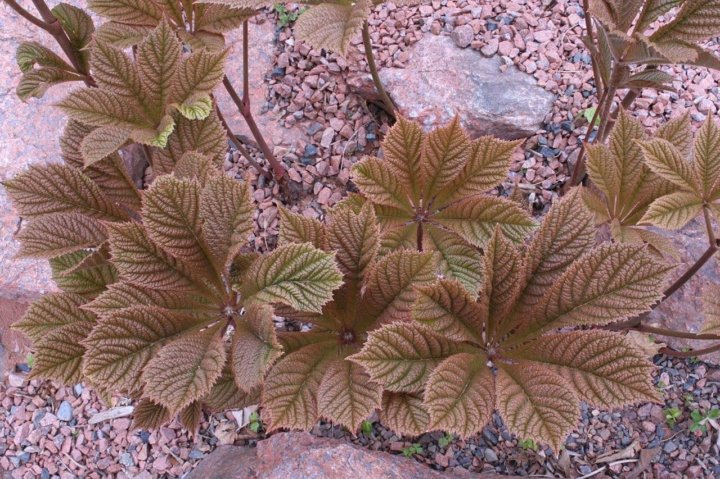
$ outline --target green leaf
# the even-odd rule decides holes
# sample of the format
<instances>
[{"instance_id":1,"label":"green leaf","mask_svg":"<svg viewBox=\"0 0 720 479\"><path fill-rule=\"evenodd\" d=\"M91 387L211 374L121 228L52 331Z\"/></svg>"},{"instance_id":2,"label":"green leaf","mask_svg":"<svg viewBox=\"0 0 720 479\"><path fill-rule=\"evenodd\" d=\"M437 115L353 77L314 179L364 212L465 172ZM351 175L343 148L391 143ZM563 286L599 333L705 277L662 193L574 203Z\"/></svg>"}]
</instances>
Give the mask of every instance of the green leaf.
<instances>
[{"instance_id":1,"label":"green leaf","mask_svg":"<svg viewBox=\"0 0 720 479\"><path fill-rule=\"evenodd\" d=\"M242 296L246 300L259 301L272 303L277 302L288 305L298 310L312 312L321 312L322 306L331 299L333 291L342 284L342 274L334 263L333 255L317 249L307 242L302 244L291 244L280 247L269 254L257 259L249 269L240 288Z\"/></svg>"}]
</instances>

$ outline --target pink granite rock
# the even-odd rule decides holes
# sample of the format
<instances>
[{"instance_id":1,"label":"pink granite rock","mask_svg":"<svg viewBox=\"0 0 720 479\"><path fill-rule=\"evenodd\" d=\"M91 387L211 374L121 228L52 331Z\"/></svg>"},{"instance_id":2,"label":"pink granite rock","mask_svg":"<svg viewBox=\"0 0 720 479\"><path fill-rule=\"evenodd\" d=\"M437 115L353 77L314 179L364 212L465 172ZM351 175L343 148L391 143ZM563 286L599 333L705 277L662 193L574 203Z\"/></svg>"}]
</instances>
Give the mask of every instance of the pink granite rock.
<instances>
[{"instance_id":1,"label":"pink granite rock","mask_svg":"<svg viewBox=\"0 0 720 479\"><path fill-rule=\"evenodd\" d=\"M473 137L491 134L508 140L530 136L539 129L546 115L552 111L553 95L538 86L532 76L523 73L512 66L501 72L502 61L499 57L487 58L475 50L458 48L449 36L426 35L413 46L408 68L382 68L379 73L385 87L402 114L418 121L428 130L449 121L455 114L459 115L463 125ZM350 88L369 99L378 99L369 74L349 80Z\"/></svg>"},{"instance_id":2,"label":"pink granite rock","mask_svg":"<svg viewBox=\"0 0 720 479\"><path fill-rule=\"evenodd\" d=\"M687 331L695 333L700 331L705 320L702 311L702 294L704 287L708 284L720 284L720 264L717 258L711 259L701 270L680 289L649 315L647 322L651 325L682 331ZM662 232L670 238L681 257L678 267L670 276L672 281L681 275L704 253L708 246L705 224L699 220L695 220L682 230L677 232ZM698 349L711 346L713 341L697 341L659 336L657 339L678 350L688 347ZM720 364L720 351L713 354L702 356L702 359L716 365Z\"/></svg>"},{"instance_id":3,"label":"pink granite rock","mask_svg":"<svg viewBox=\"0 0 720 479\"><path fill-rule=\"evenodd\" d=\"M458 472L445 471L441 473L410 459L382 452L372 451L349 443L334 439L319 438L306 433L278 433L267 439L258 443L256 450L231 446L222 446L214 451L189 474L187 479L391 479L498 479L502 476L470 473L463 469Z\"/></svg>"}]
</instances>

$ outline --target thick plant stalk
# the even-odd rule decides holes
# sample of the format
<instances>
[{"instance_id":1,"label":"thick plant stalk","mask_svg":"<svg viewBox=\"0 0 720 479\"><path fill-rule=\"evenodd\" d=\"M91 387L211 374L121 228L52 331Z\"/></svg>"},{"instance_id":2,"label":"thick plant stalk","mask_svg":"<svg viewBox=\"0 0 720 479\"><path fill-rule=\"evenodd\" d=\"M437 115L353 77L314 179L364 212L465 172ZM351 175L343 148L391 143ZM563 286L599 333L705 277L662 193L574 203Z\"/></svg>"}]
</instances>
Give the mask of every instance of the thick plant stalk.
<instances>
[{"instance_id":1,"label":"thick plant stalk","mask_svg":"<svg viewBox=\"0 0 720 479\"><path fill-rule=\"evenodd\" d=\"M423 251L423 224L422 222L418 224L417 229L417 234L416 238L417 250L421 252Z\"/></svg>"},{"instance_id":2,"label":"thick plant stalk","mask_svg":"<svg viewBox=\"0 0 720 479\"><path fill-rule=\"evenodd\" d=\"M372 46L368 23L366 19L363 24L362 33L365 54L371 74L374 84L380 96L383 103L384 109L387 113L395 117L395 106L386 91L380 79L372 48Z\"/></svg>"},{"instance_id":3,"label":"thick plant stalk","mask_svg":"<svg viewBox=\"0 0 720 479\"><path fill-rule=\"evenodd\" d=\"M274 155L259 129L253 117L251 109L249 93L249 60L248 56L249 42L248 23L246 20L243 24L243 98L240 97L227 76L223 77L223 85L245 120L260 148L268 162L271 165L275 179L279 182L283 180L286 174L286 170L280 163Z\"/></svg>"},{"instance_id":4,"label":"thick plant stalk","mask_svg":"<svg viewBox=\"0 0 720 479\"><path fill-rule=\"evenodd\" d=\"M86 77L84 81L87 86L95 86L95 82L90 76L88 70L81 64L79 52L72 45L61 25L54 16L44 0L32 0L42 19L36 17L23 8L14 0L4 0L10 7L25 19L52 35L67 57L76 71Z\"/></svg>"},{"instance_id":5,"label":"thick plant stalk","mask_svg":"<svg viewBox=\"0 0 720 479\"><path fill-rule=\"evenodd\" d=\"M217 115L225 130L229 140L233 143L234 146L249 163L263 176L267 179L272 179L272 174L270 173L252 158L247 150L244 146L232 132L223 115L218 106L216 106Z\"/></svg>"}]
</instances>

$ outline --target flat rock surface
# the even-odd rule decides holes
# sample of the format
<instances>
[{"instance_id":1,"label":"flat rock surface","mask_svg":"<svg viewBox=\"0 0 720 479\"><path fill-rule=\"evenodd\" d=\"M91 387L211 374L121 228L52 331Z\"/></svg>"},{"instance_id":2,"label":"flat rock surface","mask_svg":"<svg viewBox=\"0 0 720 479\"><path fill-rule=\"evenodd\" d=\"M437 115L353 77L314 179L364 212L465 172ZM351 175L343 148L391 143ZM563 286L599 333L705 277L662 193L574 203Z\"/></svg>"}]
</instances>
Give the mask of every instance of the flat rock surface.
<instances>
[{"instance_id":1,"label":"flat rock surface","mask_svg":"<svg viewBox=\"0 0 720 479\"><path fill-rule=\"evenodd\" d=\"M463 125L473 137L492 135L508 139L527 137L535 134L552 108L554 96L538 85L533 77L518 70L513 66L502 69L504 62L498 57L486 58L475 50L459 48L449 36L426 35L411 49L409 62L406 68L387 68L380 70L380 77L389 94L403 115L421 122L427 130L448 122L455 114L459 115ZM365 75L360 81L361 91L373 91L372 83L367 85L368 79Z\"/></svg>"},{"instance_id":2,"label":"flat rock surface","mask_svg":"<svg viewBox=\"0 0 720 479\"><path fill-rule=\"evenodd\" d=\"M30 100L24 104L14 93L21 74L15 62L15 51L22 41L38 41L49 46L53 45L53 39L36 28L29 25L3 2L0 6L0 180L9 179L25 169L31 164L60 160L58 137L65 123L65 116L51 105L61 99L69 90L69 86L61 86L50 89L44 98ZM4 188L0 187L0 298L14 298L32 297L54 289L47 261L14 260L18 245L13 237L19 226L17 214L11 205ZM31 9L31 2L26 0L18 3Z\"/></svg>"},{"instance_id":3,"label":"flat rock surface","mask_svg":"<svg viewBox=\"0 0 720 479\"><path fill-rule=\"evenodd\" d=\"M187 478L192 479L356 479L360 477L364 479L457 479L463 478L490 479L509 476L498 476L494 474L477 474L460 469L456 472L448 470L440 473L407 458L382 452L368 450L346 442L333 439L319 438L306 433L280 433L258 443L256 450L231 446L226 446L218 448L199 464Z\"/></svg>"}]
</instances>

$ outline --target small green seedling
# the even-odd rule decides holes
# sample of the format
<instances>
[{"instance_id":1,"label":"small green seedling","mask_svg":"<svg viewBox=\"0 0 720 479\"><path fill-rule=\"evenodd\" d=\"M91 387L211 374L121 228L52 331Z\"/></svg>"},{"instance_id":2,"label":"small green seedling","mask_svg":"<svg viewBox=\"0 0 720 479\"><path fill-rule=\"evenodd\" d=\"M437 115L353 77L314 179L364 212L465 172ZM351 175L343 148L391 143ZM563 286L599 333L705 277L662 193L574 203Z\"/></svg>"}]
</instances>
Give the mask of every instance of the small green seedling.
<instances>
[{"instance_id":1,"label":"small green seedling","mask_svg":"<svg viewBox=\"0 0 720 479\"><path fill-rule=\"evenodd\" d=\"M29 368L32 369L34 366L35 362L35 358L33 354L34 353L28 353L27 357L26 358L26 362Z\"/></svg>"},{"instance_id":2,"label":"small green seedling","mask_svg":"<svg viewBox=\"0 0 720 479\"><path fill-rule=\"evenodd\" d=\"M690 415L692 423L688 429L692 432L697 432L699 431L703 433L707 432L707 428L706 423L710 420L717 420L720 416L720 409L714 408L704 414L697 410L692 411Z\"/></svg>"},{"instance_id":3,"label":"small green seedling","mask_svg":"<svg viewBox=\"0 0 720 479\"><path fill-rule=\"evenodd\" d=\"M689 407L694 403L695 399L693 395L689 393L686 393L683 397L686 407Z\"/></svg>"},{"instance_id":4,"label":"small green seedling","mask_svg":"<svg viewBox=\"0 0 720 479\"><path fill-rule=\"evenodd\" d=\"M373 429L373 424L371 421L365 420L361 422L361 433L367 437L371 437Z\"/></svg>"},{"instance_id":5,"label":"small green seedling","mask_svg":"<svg viewBox=\"0 0 720 479\"><path fill-rule=\"evenodd\" d=\"M659 380L656 387L660 390L663 390L667 388L668 386L664 381L660 380Z\"/></svg>"},{"instance_id":6,"label":"small green seedling","mask_svg":"<svg viewBox=\"0 0 720 479\"><path fill-rule=\"evenodd\" d=\"M676 424L682 413L677 407L668 408L664 409L664 416L667 423L669 427L674 428Z\"/></svg>"},{"instance_id":7,"label":"small green seedling","mask_svg":"<svg viewBox=\"0 0 720 479\"><path fill-rule=\"evenodd\" d=\"M593 121L593 118L595 118L595 122L593 126L598 126L600 123L600 117L595 115L596 111L597 111L597 107L593 106L582 111L581 114L586 120L589 123Z\"/></svg>"},{"instance_id":8,"label":"small green seedling","mask_svg":"<svg viewBox=\"0 0 720 479\"><path fill-rule=\"evenodd\" d=\"M423 450L421 445L417 443L413 443L413 444L409 446L404 448L402 451L403 456L407 457L411 457L416 454L420 454L424 451Z\"/></svg>"},{"instance_id":9,"label":"small green seedling","mask_svg":"<svg viewBox=\"0 0 720 479\"><path fill-rule=\"evenodd\" d=\"M255 411L250 414L249 420L248 427L252 432L257 433L261 430L263 426L261 416Z\"/></svg>"},{"instance_id":10,"label":"small green seedling","mask_svg":"<svg viewBox=\"0 0 720 479\"><path fill-rule=\"evenodd\" d=\"M275 4L274 9L278 14L278 22L281 27L286 27L292 23L294 23L302 12L306 9L305 8L295 11L289 11L285 5L281 4Z\"/></svg>"},{"instance_id":11,"label":"small green seedling","mask_svg":"<svg viewBox=\"0 0 720 479\"><path fill-rule=\"evenodd\" d=\"M440 437L438 441L438 445L443 448L445 448L452 443L455 439L453 435L445 433L442 437Z\"/></svg>"},{"instance_id":12,"label":"small green seedling","mask_svg":"<svg viewBox=\"0 0 720 479\"><path fill-rule=\"evenodd\" d=\"M519 442L519 445L522 449L536 451L538 450L538 446L534 440L532 439L524 439Z\"/></svg>"}]
</instances>

